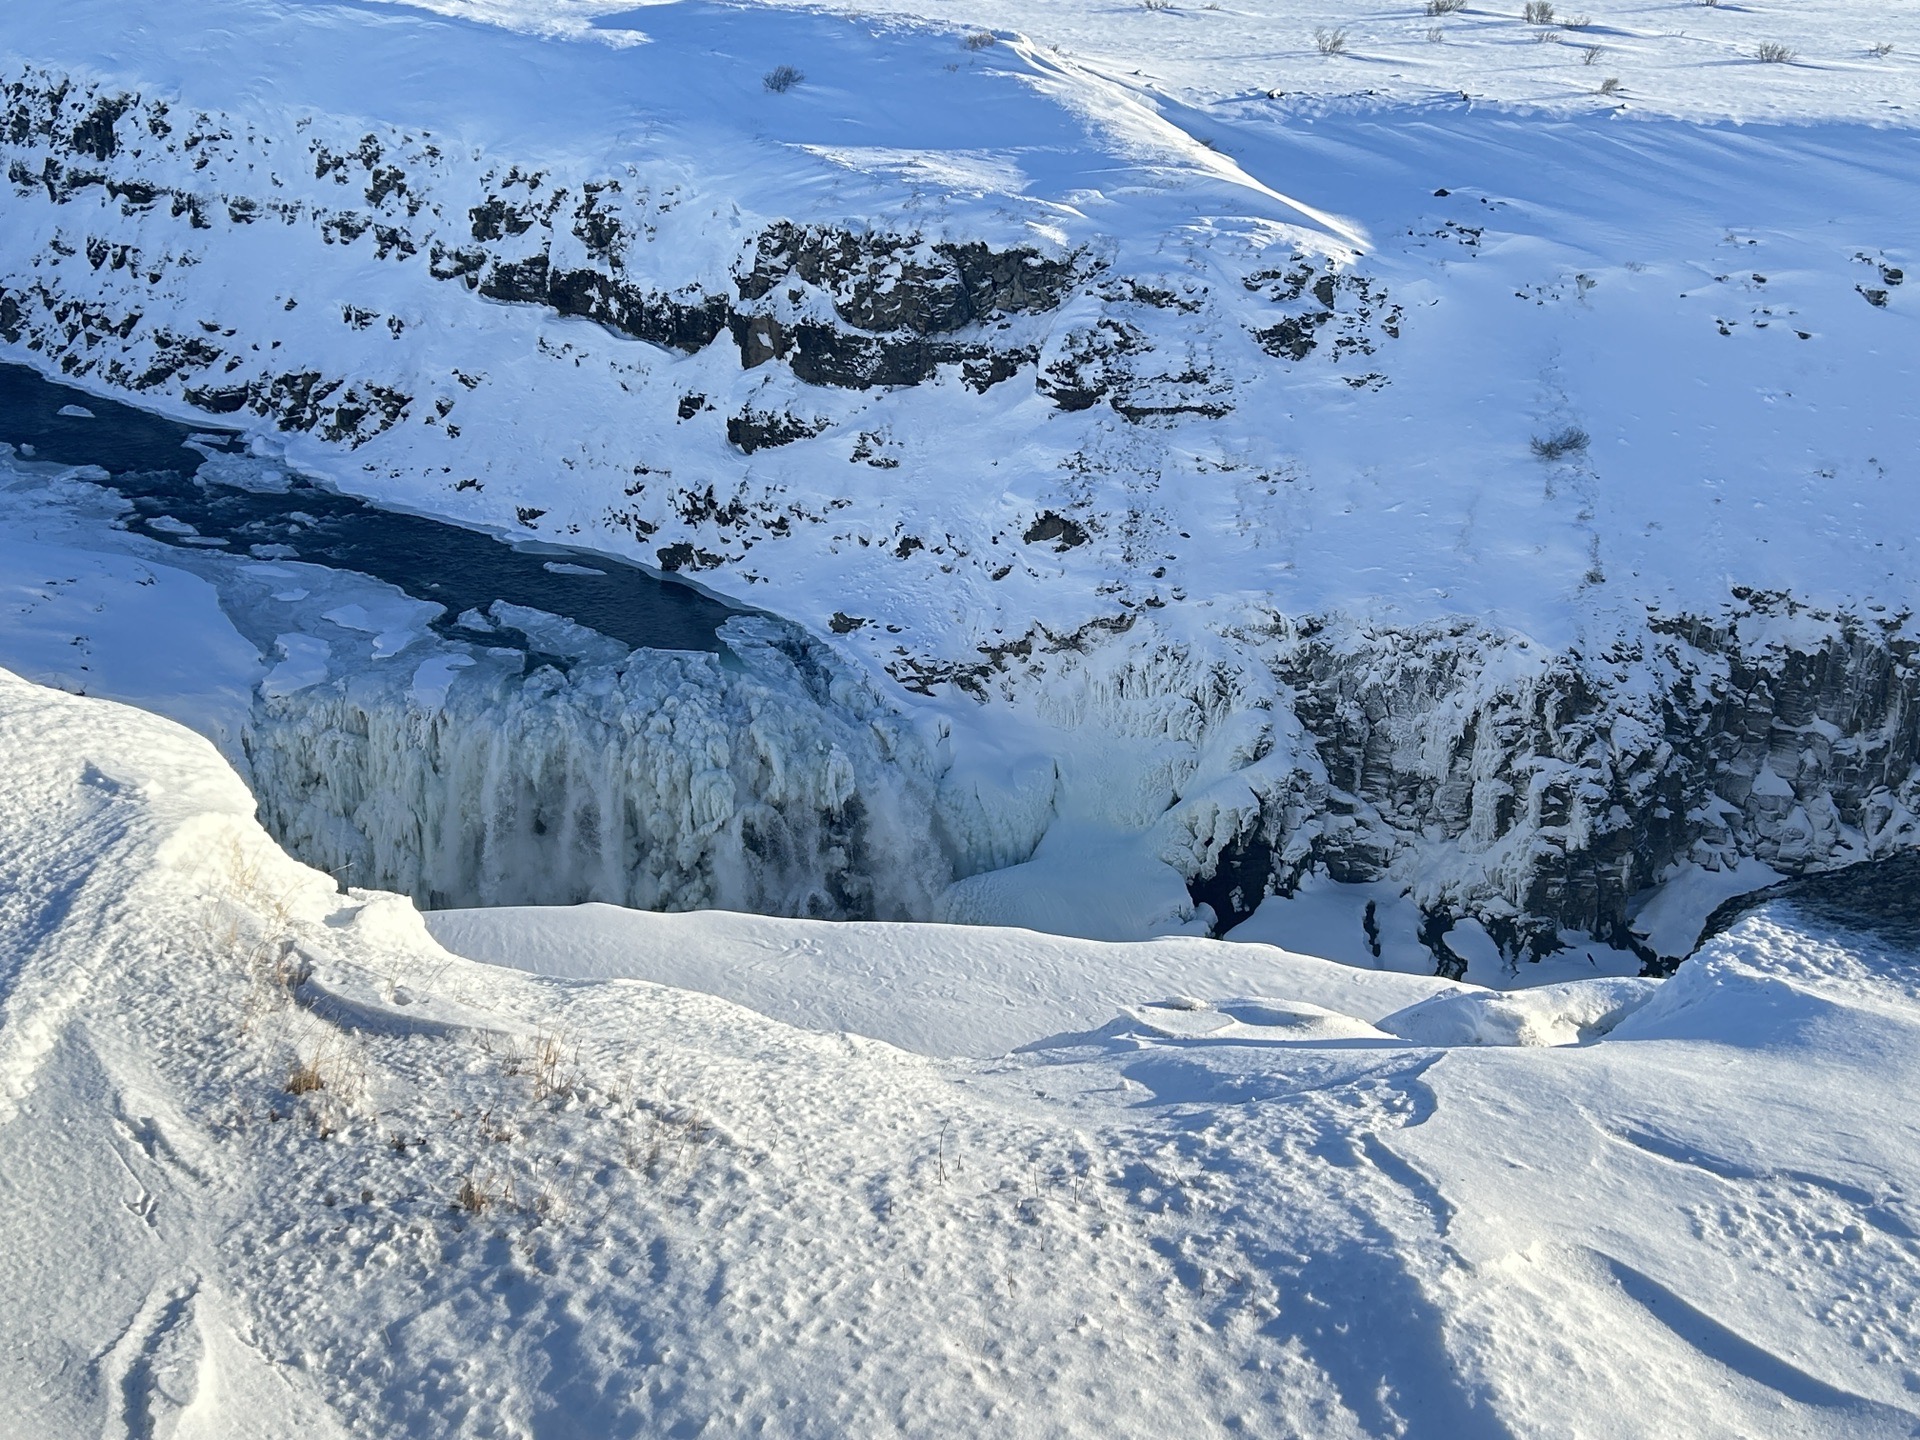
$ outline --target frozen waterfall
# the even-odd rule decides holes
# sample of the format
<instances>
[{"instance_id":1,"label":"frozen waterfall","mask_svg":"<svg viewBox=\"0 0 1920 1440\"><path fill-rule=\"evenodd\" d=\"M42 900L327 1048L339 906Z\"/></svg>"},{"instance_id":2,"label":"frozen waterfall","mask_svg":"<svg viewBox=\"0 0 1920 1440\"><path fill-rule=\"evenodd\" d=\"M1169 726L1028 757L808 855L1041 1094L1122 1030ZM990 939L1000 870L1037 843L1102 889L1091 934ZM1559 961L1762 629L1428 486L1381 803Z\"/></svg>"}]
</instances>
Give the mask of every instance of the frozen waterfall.
<instances>
[{"instance_id":1,"label":"frozen waterfall","mask_svg":"<svg viewBox=\"0 0 1920 1440\"><path fill-rule=\"evenodd\" d=\"M291 851L351 884L397 889L430 906L603 901L650 909L720 908L818 918L919 918L931 914L953 871L934 816L935 763L914 727L817 641L782 621L750 615L721 628L726 655L640 650L531 669L521 651L474 646L412 666L377 665L259 702L245 749L264 822Z\"/></svg>"}]
</instances>

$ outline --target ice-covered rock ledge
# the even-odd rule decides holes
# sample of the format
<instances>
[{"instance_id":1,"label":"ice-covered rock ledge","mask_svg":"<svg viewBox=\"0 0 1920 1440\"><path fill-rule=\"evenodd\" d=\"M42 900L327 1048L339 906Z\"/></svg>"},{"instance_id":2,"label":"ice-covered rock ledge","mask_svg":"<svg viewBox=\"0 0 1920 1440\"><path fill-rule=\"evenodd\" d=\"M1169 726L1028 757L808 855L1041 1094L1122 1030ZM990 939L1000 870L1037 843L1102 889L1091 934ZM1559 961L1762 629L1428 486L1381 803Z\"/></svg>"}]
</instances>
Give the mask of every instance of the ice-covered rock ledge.
<instances>
[{"instance_id":1,"label":"ice-covered rock ledge","mask_svg":"<svg viewBox=\"0 0 1920 1440\"><path fill-rule=\"evenodd\" d=\"M1783 874L1825 869L1912 847L1920 835L1920 678L1908 616L1816 612L1785 595L1742 592L1727 612L1710 618L1654 615L1592 647L1558 651L1463 623L1408 632L1303 626L1281 653L1296 713L1324 765L1325 791L1314 795L1307 827L1267 826L1252 847L1307 855L1336 879L1402 878L1431 916L1432 941L1462 914L1482 919L1508 953L1544 953L1568 930L1635 947L1634 908L1650 889L1694 867L1721 874L1755 859ZM1663 936L1668 962L1686 953Z\"/></svg>"},{"instance_id":2,"label":"ice-covered rock ledge","mask_svg":"<svg viewBox=\"0 0 1920 1440\"><path fill-rule=\"evenodd\" d=\"M1037 647L1001 660L989 683L1038 732L1028 743L1058 755L1052 811L1062 834L1136 835L1137 851L1178 873L1208 924L1223 929L1313 877L1407 894L1420 910L1419 937L1446 971L1461 963L1444 938L1458 922L1474 920L1510 958L1539 957L1588 936L1665 965L1688 953L1715 902L1778 875L1826 870L1912 848L1920 835L1920 682L1909 616L1816 611L1785 595L1745 592L1719 616L1626 615L1564 650L1467 620L1407 628L1278 616L1234 661L1145 620L1122 636ZM1048 840L1025 866L961 882L961 919L1007 919L1053 929L1070 908L1035 905L1031 886L1100 888L1111 853L1075 867ZM1678 880L1679 887L1641 921L1648 898Z\"/></svg>"}]
</instances>

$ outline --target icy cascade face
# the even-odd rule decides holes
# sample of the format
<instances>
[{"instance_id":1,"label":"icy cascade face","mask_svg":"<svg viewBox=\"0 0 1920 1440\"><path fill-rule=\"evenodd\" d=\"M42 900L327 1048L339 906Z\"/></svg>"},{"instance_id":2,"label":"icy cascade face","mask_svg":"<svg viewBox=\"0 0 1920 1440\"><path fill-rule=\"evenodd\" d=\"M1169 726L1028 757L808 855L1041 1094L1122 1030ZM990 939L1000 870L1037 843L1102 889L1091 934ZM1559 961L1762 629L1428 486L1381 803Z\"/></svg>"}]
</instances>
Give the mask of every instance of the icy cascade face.
<instances>
[{"instance_id":1,"label":"icy cascade face","mask_svg":"<svg viewBox=\"0 0 1920 1440\"><path fill-rule=\"evenodd\" d=\"M264 824L294 853L352 883L400 890L431 906L602 901L649 909L721 908L815 918L917 918L928 914L950 871L932 816L932 759L908 726L817 643L778 621L745 616L721 631L738 666L711 655L649 651L559 669L544 666L523 677L518 651L477 651L469 668L442 670L443 692L421 693L406 670L384 665L262 702L245 745Z\"/></svg>"},{"instance_id":2,"label":"icy cascade face","mask_svg":"<svg viewBox=\"0 0 1920 1440\"><path fill-rule=\"evenodd\" d=\"M1394 882L1426 913L1422 936L1442 968L1455 963L1442 938L1461 919L1480 921L1510 958L1548 954L1568 931L1646 953L1632 927L1635 902L1689 865L1717 873L1756 859L1781 874L1816 873L1920 846L1920 674L1906 616L1817 612L1784 596L1750 592L1716 618L1640 614L1595 621L1585 642L1562 650L1465 620L1408 629L1278 617L1238 655L1200 649L1147 622L1095 645L1079 637L1004 660L992 686L1060 735L1048 817L1140 837L1145 855L1176 872L1222 928L1240 921L1268 894L1291 894L1311 872L1345 883ZM995 855L1013 869L961 880L946 913L983 920L1021 874L1058 888L1073 872L1043 845L1034 861ZM965 777L957 771L941 787L947 811Z\"/></svg>"}]
</instances>

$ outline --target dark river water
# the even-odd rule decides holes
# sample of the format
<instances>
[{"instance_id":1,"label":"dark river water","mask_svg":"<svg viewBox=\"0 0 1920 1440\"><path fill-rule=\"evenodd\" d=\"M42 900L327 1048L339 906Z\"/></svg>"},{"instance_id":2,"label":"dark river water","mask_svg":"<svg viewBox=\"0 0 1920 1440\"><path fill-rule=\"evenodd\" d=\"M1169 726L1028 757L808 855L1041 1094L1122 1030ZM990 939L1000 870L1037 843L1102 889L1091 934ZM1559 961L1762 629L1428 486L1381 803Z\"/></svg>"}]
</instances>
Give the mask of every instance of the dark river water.
<instances>
[{"instance_id":1,"label":"dark river water","mask_svg":"<svg viewBox=\"0 0 1920 1440\"><path fill-rule=\"evenodd\" d=\"M27 367L0 364L0 440L20 448L25 459L101 467L110 477L104 485L132 503L128 527L168 545L317 564L368 575L447 609L435 628L455 633L454 617L500 600L565 617L632 647L717 652L716 628L739 611L694 588L612 556L553 545L516 544L447 522L377 507L290 474L284 493L269 493L212 482L199 475L204 456L185 444L191 436L211 450L243 453L234 433L185 425L51 382Z\"/></svg>"},{"instance_id":2,"label":"dark river water","mask_svg":"<svg viewBox=\"0 0 1920 1440\"><path fill-rule=\"evenodd\" d=\"M1920 851L1903 851L1887 857L1837 869L1788 879L1768 888L1730 899L1715 910L1703 931L1700 944L1731 927L1742 916L1763 905L1786 900L1804 914L1851 930L1867 932L1898 948L1920 952Z\"/></svg>"}]
</instances>

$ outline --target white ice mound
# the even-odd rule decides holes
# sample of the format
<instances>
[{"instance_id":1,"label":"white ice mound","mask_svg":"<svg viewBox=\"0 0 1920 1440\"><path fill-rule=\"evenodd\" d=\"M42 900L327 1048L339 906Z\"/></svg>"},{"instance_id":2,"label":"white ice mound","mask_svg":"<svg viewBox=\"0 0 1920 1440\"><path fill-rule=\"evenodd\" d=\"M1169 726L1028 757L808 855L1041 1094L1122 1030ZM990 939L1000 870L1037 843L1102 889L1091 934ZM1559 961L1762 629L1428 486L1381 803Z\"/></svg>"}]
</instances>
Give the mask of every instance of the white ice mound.
<instances>
[{"instance_id":1,"label":"white ice mound","mask_svg":"<svg viewBox=\"0 0 1920 1440\"><path fill-rule=\"evenodd\" d=\"M1361 1041L1391 1044L1392 1038L1367 1022L1309 1002L1251 997L1209 1003L1186 997L1177 997L1151 1004L1128 1008L1120 1025L1135 1033L1171 1040L1250 1044L1324 1044L1331 1041Z\"/></svg>"},{"instance_id":2,"label":"white ice mound","mask_svg":"<svg viewBox=\"0 0 1920 1440\"><path fill-rule=\"evenodd\" d=\"M1603 1036L1652 997L1663 982L1633 977L1570 981L1514 992L1472 991L1436 996L1379 1020L1378 1029L1422 1045L1451 1046L1473 1045L1543 1047L1582 1044Z\"/></svg>"}]
</instances>

